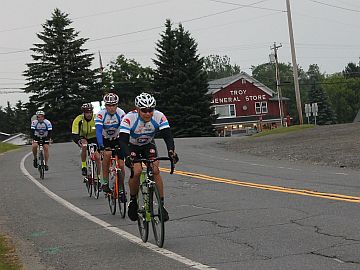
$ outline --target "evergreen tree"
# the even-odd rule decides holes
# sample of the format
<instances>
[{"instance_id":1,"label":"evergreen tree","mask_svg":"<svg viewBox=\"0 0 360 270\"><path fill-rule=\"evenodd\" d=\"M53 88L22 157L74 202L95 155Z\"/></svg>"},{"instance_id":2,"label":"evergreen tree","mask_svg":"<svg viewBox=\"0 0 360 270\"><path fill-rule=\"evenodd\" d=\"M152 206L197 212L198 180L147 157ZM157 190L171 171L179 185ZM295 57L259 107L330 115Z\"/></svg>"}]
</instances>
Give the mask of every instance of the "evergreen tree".
<instances>
[{"instance_id":1,"label":"evergreen tree","mask_svg":"<svg viewBox=\"0 0 360 270\"><path fill-rule=\"evenodd\" d=\"M181 23L177 29L173 29L170 20L166 20L166 28L157 44L157 57L154 61L156 68L154 72L154 88L157 94L157 106L168 118L173 132L176 137L205 136L211 136L214 134L212 124L216 118L212 115L211 104L211 95L206 94L208 90L207 75L203 68L203 58L200 58L197 52L197 44L188 31L185 31Z\"/></svg>"},{"instance_id":2,"label":"evergreen tree","mask_svg":"<svg viewBox=\"0 0 360 270\"><path fill-rule=\"evenodd\" d=\"M317 120L317 124L322 125L331 124L335 124L337 119L334 111L329 100L329 98L327 94L320 85L316 85L315 81L311 88L309 95L308 103L317 103L318 107L318 114L316 118Z\"/></svg>"},{"instance_id":3,"label":"evergreen tree","mask_svg":"<svg viewBox=\"0 0 360 270\"><path fill-rule=\"evenodd\" d=\"M25 92L34 94L30 98L30 103L32 103L32 107L41 108L45 111L46 117L53 123L54 129L54 139L60 141L67 141L70 137L72 120L80 111L80 107L82 103L91 101L97 91L94 81L94 71L89 68L93 59L92 54L87 54L85 49L81 48L88 39L82 38L78 38L79 33L70 27L71 21L68 17L68 14L62 13L59 9L55 9L50 20L47 20L43 26L43 31L36 35L43 42L34 44L32 57L34 62L27 64L27 69L24 73L28 80Z\"/></svg>"}]
</instances>

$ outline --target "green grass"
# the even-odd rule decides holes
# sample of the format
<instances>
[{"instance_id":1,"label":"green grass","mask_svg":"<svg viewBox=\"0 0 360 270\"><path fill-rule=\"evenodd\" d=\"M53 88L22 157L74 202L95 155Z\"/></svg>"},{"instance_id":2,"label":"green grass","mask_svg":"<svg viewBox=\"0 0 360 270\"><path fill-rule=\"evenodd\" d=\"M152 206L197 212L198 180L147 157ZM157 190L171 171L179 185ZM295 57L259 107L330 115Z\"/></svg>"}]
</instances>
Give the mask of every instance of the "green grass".
<instances>
[{"instance_id":1,"label":"green grass","mask_svg":"<svg viewBox=\"0 0 360 270\"><path fill-rule=\"evenodd\" d=\"M15 252L15 249L7 238L2 235L0 235L0 270L21 270L22 268L20 261Z\"/></svg>"},{"instance_id":2,"label":"green grass","mask_svg":"<svg viewBox=\"0 0 360 270\"><path fill-rule=\"evenodd\" d=\"M0 142L0 153L6 152L11 150L19 148L19 146L7 143Z\"/></svg>"},{"instance_id":3,"label":"green grass","mask_svg":"<svg viewBox=\"0 0 360 270\"><path fill-rule=\"evenodd\" d=\"M250 137L260 137L275 134L280 134L292 132L296 132L304 129L316 127L313 125L306 124L304 125L293 125L295 126L277 128L270 130L263 131L252 136Z\"/></svg>"}]
</instances>

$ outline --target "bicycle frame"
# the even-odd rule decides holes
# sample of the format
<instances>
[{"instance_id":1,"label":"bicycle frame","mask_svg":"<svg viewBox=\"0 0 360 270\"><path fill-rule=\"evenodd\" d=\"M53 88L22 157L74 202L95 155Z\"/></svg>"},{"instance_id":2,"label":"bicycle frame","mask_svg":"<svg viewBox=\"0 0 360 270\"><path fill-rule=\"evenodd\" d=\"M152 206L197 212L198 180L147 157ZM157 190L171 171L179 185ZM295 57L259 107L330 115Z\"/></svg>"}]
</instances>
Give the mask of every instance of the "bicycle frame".
<instances>
[{"instance_id":1,"label":"bicycle frame","mask_svg":"<svg viewBox=\"0 0 360 270\"><path fill-rule=\"evenodd\" d=\"M159 247L163 247L165 235L165 227L163 213L163 204L160 197L160 193L155 181L153 171L154 162L160 160L169 160L171 163L171 167L170 174L173 174L174 168L174 164L172 159L168 157L159 157L152 159L137 159L132 162L137 163L143 163L147 166L145 171L144 168L140 175L140 180L138 198L139 209L138 212L138 227L142 241L147 243L148 237L149 227L149 223L151 220L154 236L156 243ZM134 174L133 168L131 168L131 179Z\"/></svg>"},{"instance_id":2,"label":"bicycle frame","mask_svg":"<svg viewBox=\"0 0 360 270\"><path fill-rule=\"evenodd\" d=\"M111 150L112 153L110 158L109 165L109 184L113 185L111 189L113 189L111 193L106 194L111 212L114 216L116 212L116 201L118 202L119 212L122 218L125 218L126 210L126 195L124 181L123 179L121 184L120 181L120 175L122 174L122 170L119 163L120 162L117 153L120 148L116 147L113 149L104 149L107 150ZM119 193L120 186L122 189L122 193Z\"/></svg>"},{"instance_id":3,"label":"bicycle frame","mask_svg":"<svg viewBox=\"0 0 360 270\"><path fill-rule=\"evenodd\" d=\"M87 149L87 156L86 160L87 166L87 175L85 178L85 182L90 198L92 195L93 188L94 190L94 194L95 198L99 198L99 180L97 176L98 176L98 168L96 162L96 150L97 144L93 143L91 143L86 145Z\"/></svg>"},{"instance_id":4,"label":"bicycle frame","mask_svg":"<svg viewBox=\"0 0 360 270\"><path fill-rule=\"evenodd\" d=\"M49 142L48 141L40 140L36 141L38 144L38 149L37 158L39 162L38 163L38 168L41 180L42 179L44 179L45 163L45 159L44 146L45 142Z\"/></svg>"},{"instance_id":5,"label":"bicycle frame","mask_svg":"<svg viewBox=\"0 0 360 270\"><path fill-rule=\"evenodd\" d=\"M113 149L112 150L111 149L112 153L110 160L109 173L115 175L115 179L112 180L116 180L114 182L113 195L115 199L118 199L119 178L118 176L119 171L121 171L119 164L119 160L118 157L115 152L117 150ZM109 180L109 185L110 183L110 178Z\"/></svg>"}]
</instances>

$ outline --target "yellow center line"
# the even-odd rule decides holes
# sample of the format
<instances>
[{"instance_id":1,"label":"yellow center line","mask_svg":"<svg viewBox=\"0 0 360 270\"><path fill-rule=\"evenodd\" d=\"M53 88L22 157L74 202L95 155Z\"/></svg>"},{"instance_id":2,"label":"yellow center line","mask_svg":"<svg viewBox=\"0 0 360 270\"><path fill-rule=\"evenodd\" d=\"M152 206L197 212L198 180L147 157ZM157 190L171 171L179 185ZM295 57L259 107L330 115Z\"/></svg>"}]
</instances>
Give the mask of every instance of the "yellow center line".
<instances>
[{"instance_id":1,"label":"yellow center line","mask_svg":"<svg viewBox=\"0 0 360 270\"><path fill-rule=\"evenodd\" d=\"M360 197L352 196L341 194L320 192L304 189L290 188L278 186L261 184L254 183L228 179L224 178L215 177L202 174L195 173L177 170L175 170L174 174L190 177L203 180L222 183L230 184L234 185L247 187L280 192L300 195L307 196L324 198L332 200L360 203ZM160 168L161 171L166 172L170 172L170 169L164 168Z\"/></svg>"}]
</instances>

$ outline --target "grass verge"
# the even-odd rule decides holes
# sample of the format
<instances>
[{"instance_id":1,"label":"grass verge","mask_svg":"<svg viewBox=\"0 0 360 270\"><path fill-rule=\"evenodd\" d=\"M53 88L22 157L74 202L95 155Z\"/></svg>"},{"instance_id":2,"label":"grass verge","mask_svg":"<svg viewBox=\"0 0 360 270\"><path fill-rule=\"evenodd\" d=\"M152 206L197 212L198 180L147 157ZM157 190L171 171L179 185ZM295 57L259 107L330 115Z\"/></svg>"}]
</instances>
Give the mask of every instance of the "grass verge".
<instances>
[{"instance_id":1,"label":"grass verge","mask_svg":"<svg viewBox=\"0 0 360 270\"><path fill-rule=\"evenodd\" d=\"M7 143L0 142L0 153L6 152L11 150L19 148L19 146Z\"/></svg>"},{"instance_id":2,"label":"grass verge","mask_svg":"<svg viewBox=\"0 0 360 270\"><path fill-rule=\"evenodd\" d=\"M23 269L21 265L21 263L18 257L15 252L15 248L8 238L4 235L0 235L0 270L19 270Z\"/></svg>"},{"instance_id":3,"label":"grass verge","mask_svg":"<svg viewBox=\"0 0 360 270\"><path fill-rule=\"evenodd\" d=\"M313 125L306 124L304 125L293 125L295 126L277 128L270 130L263 131L259 133L253 135L250 137L260 137L275 134L280 134L292 132L296 132L304 129L316 127Z\"/></svg>"}]
</instances>

